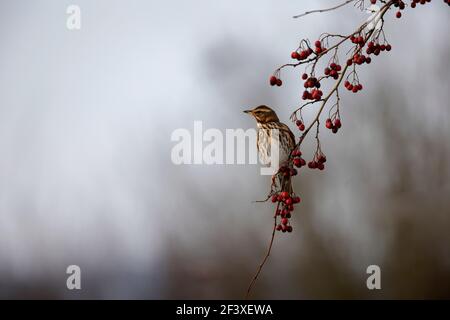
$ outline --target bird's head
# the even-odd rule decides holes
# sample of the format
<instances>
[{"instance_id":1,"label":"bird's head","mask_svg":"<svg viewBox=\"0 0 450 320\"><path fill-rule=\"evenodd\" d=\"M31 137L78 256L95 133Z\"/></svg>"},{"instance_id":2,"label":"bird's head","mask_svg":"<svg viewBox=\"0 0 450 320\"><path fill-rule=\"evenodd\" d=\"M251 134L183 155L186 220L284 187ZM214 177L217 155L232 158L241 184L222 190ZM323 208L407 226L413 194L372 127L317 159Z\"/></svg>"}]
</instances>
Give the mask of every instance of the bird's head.
<instances>
[{"instance_id":1,"label":"bird's head","mask_svg":"<svg viewBox=\"0 0 450 320\"><path fill-rule=\"evenodd\" d=\"M279 119L274 111L270 108L264 105L262 105L250 110L246 110L243 112L251 115L256 119L257 123L266 124L264 123L275 122L279 122Z\"/></svg>"}]
</instances>

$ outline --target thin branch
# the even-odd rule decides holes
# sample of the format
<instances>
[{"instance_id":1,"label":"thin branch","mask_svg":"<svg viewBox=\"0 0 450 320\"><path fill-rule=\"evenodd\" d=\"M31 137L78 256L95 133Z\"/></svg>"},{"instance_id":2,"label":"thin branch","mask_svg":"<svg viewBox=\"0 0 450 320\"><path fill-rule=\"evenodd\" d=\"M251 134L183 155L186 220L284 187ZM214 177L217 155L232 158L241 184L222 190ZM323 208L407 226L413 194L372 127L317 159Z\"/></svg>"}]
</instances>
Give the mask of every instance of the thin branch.
<instances>
[{"instance_id":1,"label":"thin branch","mask_svg":"<svg viewBox=\"0 0 450 320\"><path fill-rule=\"evenodd\" d=\"M309 11L307 11L301 14L293 16L293 18L299 18L305 16L309 14L316 13L326 12L334 10L344 6L350 3L356 1L354 0L347 0L345 2L333 7L325 9L321 9Z\"/></svg>"},{"instance_id":2,"label":"thin branch","mask_svg":"<svg viewBox=\"0 0 450 320\"><path fill-rule=\"evenodd\" d=\"M274 224L271 238L267 252L263 260L259 266L256 273L253 278L247 290L247 292L245 297L246 301L248 299L251 292L251 290L259 275L269 256L270 255L274 240L276 230L277 222L277 217L276 212L277 212L279 208L280 202L278 202L275 212L274 217Z\"/></svg>"},{"instance_id":3,"label":"thin branch","mask_svg":"<svg viewBox=\"0 0 450 320\"><path fill-rule=\"evenodd\" d=\"M311 129L319 120L321 114L325 106L332 95L336 92L344 77L349 66L346 64L341 74L335 83L333 87L329 93L326 97L322 99L322 103L314 119L306 129L300 138L296 146L293 150L299 148L305 138ZM381 19L393 3L393 1L390 1L381 8L380 14ZM365 27L370 21L368 21L358 28L358 31L351 34L354 34L364 29ZM367 39L371 37L375 30L376 29L371 29L367 35ZM348 38L346 38L333 47L339 46L343 42ZM360 52L362 48L358 48L357 52ZM293 155L291 151L290 157ZM328 51L332 49L330 48ZM317 58L321 56L317 56Z\"/></svg>"}]
</instances>

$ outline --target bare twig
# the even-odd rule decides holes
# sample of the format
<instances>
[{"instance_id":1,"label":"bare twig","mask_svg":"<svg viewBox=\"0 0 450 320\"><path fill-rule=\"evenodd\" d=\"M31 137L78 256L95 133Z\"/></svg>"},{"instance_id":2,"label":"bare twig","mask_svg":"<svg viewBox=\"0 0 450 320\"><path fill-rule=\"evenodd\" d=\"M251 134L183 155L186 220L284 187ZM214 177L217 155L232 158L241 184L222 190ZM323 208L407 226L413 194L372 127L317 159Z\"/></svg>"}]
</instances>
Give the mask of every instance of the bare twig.
<instances>
[{"instance_id":1,"label":"bare twig","mask_svg":"<svg viewBox=\"0 0 450 320\"><path fill-rule=\"evenodd\" d=\"M356 1L354 0L347 0L345 2L333 7L325 9L321 9L309 11L307 11L301 14L293 16L293 18L299 18L308 15L308 14L325 12L334 10L344 6L350 3Z\"/></svg>"},{"instance_id":2,"label":"bare twig","mask_svg":"<svg viewBox=\"0 0 450 320\"><path fill-rule=\"evenodd\" d=\"M279 202L278 204L275 211L274 218L274 224L272 232L271 238L268 249L265 256L263 260L259 266L256 273L253 278L247 290L246 294L245 299L248 299L250 295L251 291L251 290L259 275L269 256L270 255L274 240L277 223L277 217L276 213L279 208Z\"/></svg>"},{"instance_id":3,"label":"bare twig","mask_svg":"<svg viewBox=\"0 0 450 320\"><path fill-rule=\"evenodd\" d=\"M348 68L348 65L345 65L340 76L329 93L326 97L322 99L322 103L314 119L306 129L300 138L294 150L298 148L302 143L305 138L311 129L319 120L321 114L324 108L331 96L336 92L344 77ZM357 31L352 33L350 36L346 37L335 45L327 50L327 52L334 48L338 47L342 43L352 35L357 33L363 30L370 21L368 21L359 27ZM380 13L380 17L382 18L389 8L393 3L393 1L390 1L381 8ZM373 29L367 34L367 38L371 37L375 29ZM321 56L317 56L312 59L317 59ZM357 52L361 51L360 47ZM293 114L295 114L295 110Z\"/></svg>"}]
</instances>

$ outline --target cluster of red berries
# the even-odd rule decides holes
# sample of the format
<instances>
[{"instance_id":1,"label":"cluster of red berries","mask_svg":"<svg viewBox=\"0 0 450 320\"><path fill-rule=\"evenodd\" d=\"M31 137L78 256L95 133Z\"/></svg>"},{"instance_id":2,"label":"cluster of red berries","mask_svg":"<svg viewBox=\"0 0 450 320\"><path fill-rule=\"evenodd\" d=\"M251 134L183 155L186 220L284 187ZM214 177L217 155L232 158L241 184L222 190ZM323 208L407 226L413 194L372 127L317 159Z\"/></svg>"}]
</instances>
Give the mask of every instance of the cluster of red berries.
<instances>
[{"instance_id":1,"label":"cluster of red berries","mask_svg":"<svg viewBox=\"0 0 450 320\"><path fill-rule=\"evenodd\" d=\"M359 35L361 36L356 36L352 35L350 38L351 42L355 44L357 44L361 47L364 47L365 43L365 41L363 37L363 36Z\"/></svg>"},{"instance_id":2,"label":"cluster of red berries","mask_svg":"<svg viewBox=\"0 0 450 320\"><path fill-rule=\"evenodd\" d=\"M283 208L278 208L276 212L276 216L281 216L281 223L277 225L276 230L284 232L292 232L292 227L289 220L291 217L291 213L294 209L294 204L300 203L301 201L300 197L293 195L291 196L288 192L284 191L277 194L273 195L271 199L273 203L280 202Z\"/></svg>"},{"instance_id":3,"label":"cluster of red berries","mask_svg":"<svg viewBox=\"0 0 450 320\"><path fill-rule=\"evenodd\" d=\"M294 59L299 60L299 61L307 59L313 52L314 51L310 48L308 48L299 52L300 51L293 51L291 54L291 58Z\"/></svg>"},{"instance_id":4,"label":"cluster of red berries","mask_svg":"<svg viewBox=\"0 0 450 320\"><path fill-rule=\"evenodd\" d=\"M296 124L297 126L300 131L304 131L305 129L305 124L302 122L304 121L298 120L297 119Z\"/></svg>"},{"instance_id":5,"label":"cluster of red berries","mask_svg":"<svg viewBox=\"0 0 450 320\"><path fill-rule=\"evenodd\" d=\"M412 7L410 8L415 8L417 4L419 4L423 5L427 3L431 2L431 0L412 0L410 6ZM443 0L444 3L450 6L450 0Z\"/></svg>"},{"instance_id":6,"label":"cluster of red berries","mask_svg":"<svg viewBox=\"0 0 450 320\"><path fill-rule=\"evenodd\" d=\"M399 11L397 11L396 16L397 18L401 18L402 14L401 15L401 10L404 10L406 6L404 2L401 0L396 0L394 4L394 8L395 7L399 8ZM424 2L426 2L425 0Z\"/></svg>"},{"instance_id":7,"label":"cluster of red berries","mask_svg":"<svg viewBox=\"0 0 450 320\"><path fill-rule=\"evenodd\" d=\"M367 54L373 54L377 56L383 51L391 51L392 47L390 44L383 44L375 43L371 41L371 42L368 43L366 51Z\"/></svg>"},{"instance_id":8,"label":"cluster of red berries","mask_svg":"<svg viewBox=\"0 0 450 320\"><path fill-rule=\"evenodd\" d=\"M308 167L311 169L315 169L324 170L325 168L326 157L323 153L319 152L320 153L316 153L314 159L308 163Z\"/></svg>"},{"instance_id":9,"label":"cluster of red berries","mask_svg":"<svg viewBox=\"0 0 450 320\"><path fill-rule=\"evenodd\" d=\"M320 40L316 40L318 41L315 41L315 50L314 50L316 54L320 54L326 50L326 48L322 47L322 44Z\"/></svg>"},{"instance_id":10,"label":"cluster of red berries","mask_svg":"<svg viewBox=\"0 0 450 320\"><path fill-rule=\"evenodd\" d=\"M352 59L348 59L347 61L347 65L350 66L354 63L354 64L361 65L364 63L370 64L371 62L371 58L364 55L363 54L355 53Z\"/></svg>"},{"instance_id":11,"label":"cluster of red berries","mask_svg":"<svg viewBox=\"0 0 450 320\"><path fill-rule=\"evenodd\" d=\"M272 75L269 80L271 86L276 86L274 85L281 86L282 84L282 80L273 75Z\"/></svg>"},{"instance_id":12,"label":"cluster of red berries","mask_svg":"<svg viewBox=\"0 0 450 320\"><path fill-rule=\"evenodd\" d=\"M328 118L325 124L326 128L332 130L333 133L337 133L340 128L341 128L342 124L340 119L338 118L335 119L333 123L332 119Z\"/></svg>"},{"instance_id":13,"label":"cluster of red berries","mask_svg":"<svg viewBox=\"0 0 450 320\"><path fill-rule=\"evenodd\" d=\"M344 85L346 89L354 93L356 93L362 90L363 88L363 87L361 83L350 83L348 80L344 82Z\"/></svg>"},{"instance_id":14,"label":"cluster of red berries","mask_svg":"<svg viewBox=\"0 0 450 320\"><path fill-rule=\"evenodd\" d=\"M283 175L284 177L295 176L299 173L298 172L295 168L290 168L286 166L281 166L279 170L279 173Z\"/></svg>"},{"instance_id":15,"label":"cluster of red berries","mask_svg":"<svg viewBox=\"0 0 450 320\"><path fill-rule=\"evenodd\" d=\"M299 150L295 150L292 152L293 162L294 166L300 168L306 165L306 161L301 157L302 155L301 151Z\"/></svg>"},{"instance_id":16,"label":"cluster of red berries","mask_svg":"<svg viewBox=\"0 0 450 320\"><path fill-rule=\"evenodd\" d=\"M318 89L322 86L321 85L317 78L313 77L309 77L305 72L302 76L302 79L307 81L304 82L304 86L306 89L310 88L314 88L310 91L306 90L303 92L302 99L305 100L319 100L322 98L323 92Z\"/></svg>"},{"instance_id":17,"label":"cluster of red berries","mask_svg":"<svg viewBox=\"0 0 450 320\"><path fill-rule=\"evenodd\" d=\"M327 76L329 76L336 80L338 79L339 75L339 71L343 70L342 69L341 65L338 64L334 62L324 69L324 74Z\"/></svg>"}]
</instances>

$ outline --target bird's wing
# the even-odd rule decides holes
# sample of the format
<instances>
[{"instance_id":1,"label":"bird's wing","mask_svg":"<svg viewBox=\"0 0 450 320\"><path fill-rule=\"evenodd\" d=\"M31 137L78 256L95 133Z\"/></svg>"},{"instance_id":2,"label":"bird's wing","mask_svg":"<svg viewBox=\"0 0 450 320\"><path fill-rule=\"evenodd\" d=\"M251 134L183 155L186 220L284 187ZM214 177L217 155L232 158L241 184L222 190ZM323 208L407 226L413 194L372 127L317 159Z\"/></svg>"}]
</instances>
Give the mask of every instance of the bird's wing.
<instances>
[{"instance_id":1,"label":"bird's wing","mask_svg":"<svg viewBox=\"0 0 450 320\"><path fill-rule=\"evenodd\" d=\"M284 131L284 133L287 133L290 138L289 144L291 149L294 148L295 144L295 137L294 135L288 126L283 123L280 123L280 131Z\"/></svg>"}]
</instances>

